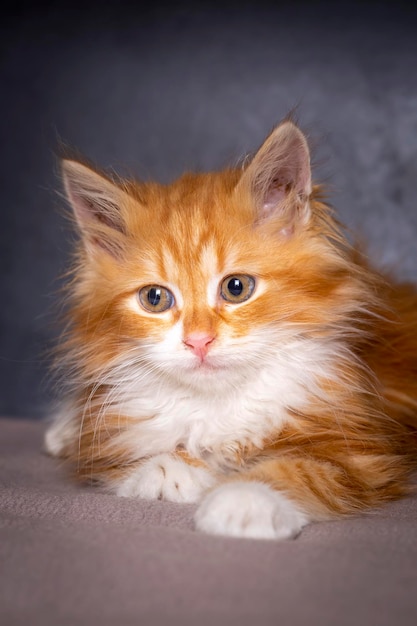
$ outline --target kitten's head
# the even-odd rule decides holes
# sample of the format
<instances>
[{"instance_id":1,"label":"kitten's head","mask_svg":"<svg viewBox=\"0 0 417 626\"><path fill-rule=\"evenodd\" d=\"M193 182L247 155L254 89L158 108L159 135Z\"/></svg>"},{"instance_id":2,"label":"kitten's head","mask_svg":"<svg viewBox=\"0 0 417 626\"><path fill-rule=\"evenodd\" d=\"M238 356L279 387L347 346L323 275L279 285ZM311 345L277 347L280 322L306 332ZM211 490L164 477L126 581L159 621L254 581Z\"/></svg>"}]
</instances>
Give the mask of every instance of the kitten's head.
<instances>
[{"instance_id":1,"label":"kitten's head","mask_svg":"<svg viewBox=\"0 0 417 626\"><path fill-rule=\"evenodd\" d=\"M286 121L274 130L250 162L243 169L204 174L187 174L168 186L114 181L75 161L63 161L64 186L81 234L73 293L71 349L81 368L93 380L101 372L129 371L130 377L151 372L202 388L248 379L269 359L275 359L300 337L324 335L346 313L346 301L354 292L346 260L329 240L332 228L323 205L313 199L309 151L305 137L292 122Z\"/></svg>"}]
</instances>

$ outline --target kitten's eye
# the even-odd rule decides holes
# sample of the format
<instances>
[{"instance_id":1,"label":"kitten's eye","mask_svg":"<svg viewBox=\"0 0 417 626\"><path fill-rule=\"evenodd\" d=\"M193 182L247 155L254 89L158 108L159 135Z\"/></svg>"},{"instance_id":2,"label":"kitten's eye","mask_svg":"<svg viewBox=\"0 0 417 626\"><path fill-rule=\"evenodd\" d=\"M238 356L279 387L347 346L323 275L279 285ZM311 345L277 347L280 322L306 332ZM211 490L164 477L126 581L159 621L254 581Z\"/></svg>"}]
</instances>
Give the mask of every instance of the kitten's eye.
<instances>
[{"instance_id":1,"label":"kitten's eye","mask_svg":"<svg viewBox=\"0 0 417 626\"><path fill-rule=\"evenodd\" d=\"M255 288L255 280L253 277L246 275L237 275L235 276L229 276L224 279L221 284L221 295L224 300L233 303L240 303L250 298Z\"/></svg>"},{"instance_id":2,"label":"kitten's eye","mask_svg":"<svg viewBox=\"0 0 417 626\"><path fill-rule=\"evenodd\" d=\"M145 310L154 313L160 313L169 309L174 305L175 301L173 294L166 288L158 285L148 285L139 290L139 299L142 306Z\"/></svg>"}]
</instances>

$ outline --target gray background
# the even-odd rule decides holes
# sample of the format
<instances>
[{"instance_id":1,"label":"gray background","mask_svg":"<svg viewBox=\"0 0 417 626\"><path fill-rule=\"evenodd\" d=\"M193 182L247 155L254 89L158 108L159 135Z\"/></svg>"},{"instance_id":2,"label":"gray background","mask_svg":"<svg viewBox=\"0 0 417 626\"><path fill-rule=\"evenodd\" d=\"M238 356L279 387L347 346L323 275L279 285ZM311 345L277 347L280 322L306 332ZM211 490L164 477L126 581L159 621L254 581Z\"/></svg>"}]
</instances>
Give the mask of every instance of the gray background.
<instances>
[{"instance_id":1,"label":"gray background","mask_svg":"<svg viewBox=\"0 0 417 626\"><path fill-rule=\"evenodd\" d=\"M73 237L63 216L56 155L61 143L72 147L104 168L111 167L123 174L169 181L186 169L218 169L256 148L273 126L294 107L314 149L316 178L328 184L330 197L345 222L370 240L370 252L383 264L394 265L401 276L413 279L417 274L417 29L416 10L401 3L278 3L231 3L153 3L151 9L112 1L99 8L90 3L50 3L35 7L15 2L4 11L0 27L1 67L1 185L0 272L2 297L0 311L0 412L11 416L42 417L54 392L49 382L47 351L56 333L54 304Z\"/></svg>"}]
</instances>

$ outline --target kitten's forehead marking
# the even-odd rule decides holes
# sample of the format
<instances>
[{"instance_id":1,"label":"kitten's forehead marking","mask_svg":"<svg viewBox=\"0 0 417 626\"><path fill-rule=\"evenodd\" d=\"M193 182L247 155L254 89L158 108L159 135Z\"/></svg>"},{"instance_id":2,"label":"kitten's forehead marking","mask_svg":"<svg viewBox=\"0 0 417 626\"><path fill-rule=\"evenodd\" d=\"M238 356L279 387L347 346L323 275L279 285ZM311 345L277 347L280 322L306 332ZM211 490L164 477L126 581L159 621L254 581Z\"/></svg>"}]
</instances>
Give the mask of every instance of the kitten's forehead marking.
<instances>
[{"instance_id":1,"label":"kitten's forehead marking","mask_svg":"<svg viewBox=\"0 0 417 626\"><path fill-rule=\"evenodd\" d=\"M216 244L213 240L205 244L202 248L200 258L200 266L201 272L205 279L207 304L210 308L215 309L218 303L219 291L221 281L227 274L233 272L235 259L230 251L222 260L220 258Z\"/></svg>"},{"instance_id":2,"label":"kitten's forehead marking","mask_svg":"<svg viewBox=\"0 0 417 626\"><path fill-rule=\"evenodd\" d=\"M222 277L222 269L216 244L212 239L203 243L199 239L195 241L188 241L186 245L188 249L185 253L182 261L179 265L176 253L168 247L163 250L164 282L166 286L172 285L174 296L177 291L182 291L183 298L177 298L177 303L180 309L190 297L196 299L200 305L205 303L213 309L216 304L218 284ZM176 290L173 283L179 283ZM177 277L173 274L177 267Z\"/></svg>"},{"instance_id":3,"label":"kitten's forehead marking","mask_svg":"<svg viewBox=\"0 0 417 626\"><path fill-rule=\"evenodd\" d=\"M216 307L218 296L219 283L222 277L218 255L213 242L210 244L206 244L202 250L201 261L201 267L207 277L206 288L207 305L213 309Z\"/></svg>"}]
</instances>

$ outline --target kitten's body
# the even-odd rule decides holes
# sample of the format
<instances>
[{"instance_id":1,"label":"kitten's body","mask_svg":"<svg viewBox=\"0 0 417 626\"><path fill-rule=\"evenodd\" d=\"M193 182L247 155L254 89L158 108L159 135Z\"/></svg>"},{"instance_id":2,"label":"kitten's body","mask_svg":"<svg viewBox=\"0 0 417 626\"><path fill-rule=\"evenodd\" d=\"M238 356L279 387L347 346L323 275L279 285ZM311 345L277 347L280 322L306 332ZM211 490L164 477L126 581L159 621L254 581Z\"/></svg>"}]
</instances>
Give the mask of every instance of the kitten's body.
<instances>
[{"instance_id":1,"label":"kitten's body","mask_svg":"<svg viewBox=\"0 0 417 626\"><path fill-rule=\"evenodd\" d=\"M311 188L308 149L303 135L291 122L278 126L245 169L202 175L186 175L171 185L113 183L76 162L64 162L65 187L82 233L72 290L69 334L62 347L63 363L69 373L68 399L47 434L47 449L73 461L81 478L98 480L119 495L201 503L196 514L197 527L208 532L241 536L282 538L296 534L305 523L371 507L406 493L408 477L417 464L417 294L411 287L394 285L372 270L347 246L317 188ZM162 302L148 286L156 286L167 307L157 311Z\"/></svg>"}]
</instances>

